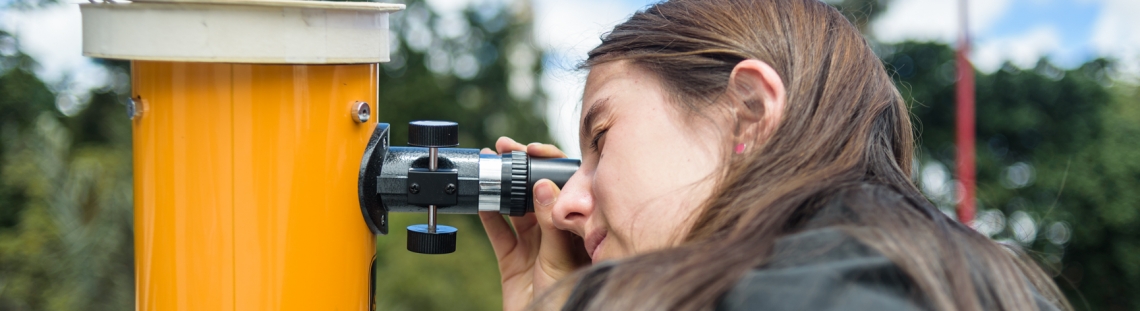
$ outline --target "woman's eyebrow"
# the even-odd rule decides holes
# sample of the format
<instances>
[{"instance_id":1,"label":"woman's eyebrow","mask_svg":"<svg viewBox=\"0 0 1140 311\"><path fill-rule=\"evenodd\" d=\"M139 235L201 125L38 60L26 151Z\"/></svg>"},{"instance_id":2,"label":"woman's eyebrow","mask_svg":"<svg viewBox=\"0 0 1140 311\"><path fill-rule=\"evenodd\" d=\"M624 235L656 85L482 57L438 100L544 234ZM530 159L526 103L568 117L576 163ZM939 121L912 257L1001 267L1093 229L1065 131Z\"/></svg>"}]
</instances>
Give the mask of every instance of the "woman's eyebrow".
<instances>
[{"instance_id":1,"label":"woman's eyebrow","mask_svg":"<svg viewBox=\"0 0 1140 311\"><path fill-rule=\"evenodd\" d=\"M585 133L589 131L601 116L608 111L608 107L609 97L605 97L594 102L586 113L582 123L580 133Z\"/></svg>"}]
</instances>

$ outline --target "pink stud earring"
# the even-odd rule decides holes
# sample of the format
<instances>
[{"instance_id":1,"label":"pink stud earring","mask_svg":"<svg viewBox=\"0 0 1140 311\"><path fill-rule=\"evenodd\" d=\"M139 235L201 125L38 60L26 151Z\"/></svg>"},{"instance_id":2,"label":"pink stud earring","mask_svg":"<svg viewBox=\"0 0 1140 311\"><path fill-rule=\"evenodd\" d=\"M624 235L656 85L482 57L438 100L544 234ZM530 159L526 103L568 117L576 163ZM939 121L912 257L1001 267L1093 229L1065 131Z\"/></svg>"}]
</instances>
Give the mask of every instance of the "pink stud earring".
<instances>
[{"instance_id":1,"label":"pink stud earring","mask_svg":"<svg viewBox=\"0 0 1140 311\"><path fill-rule=\"evenodd\" d=\"M735 146L735 153L738 154L742 154L744 150L746 145L744 143L740 143Z\"/></svg>"}]
</instances>

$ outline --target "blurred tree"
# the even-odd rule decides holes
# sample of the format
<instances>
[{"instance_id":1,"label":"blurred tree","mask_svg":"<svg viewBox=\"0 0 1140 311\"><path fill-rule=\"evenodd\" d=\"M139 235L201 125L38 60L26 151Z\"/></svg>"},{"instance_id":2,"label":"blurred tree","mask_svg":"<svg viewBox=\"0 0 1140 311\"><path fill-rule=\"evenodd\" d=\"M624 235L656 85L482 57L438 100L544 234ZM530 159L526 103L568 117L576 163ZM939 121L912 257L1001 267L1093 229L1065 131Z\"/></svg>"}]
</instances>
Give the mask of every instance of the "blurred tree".
<instances>
[{"instance_id":1,"label":"blurred tree","mask_svg":"<svg viewBox=\"0 0 1140 311\"><path fill-rule=\"evenodd\" d=\"M1140 307L1140 298L1130 294L1140 290L1140 226L1140 199L1134 190L1140 188L1140 146L1130 142L1140 133L1140 112L1135 104L1140 93L1135 87L1117 86L1113 98L1110 61L1096 59L1071 70L1059 69L1044 58L1032 69L1021 69L1008 64L993 74L977 73L978 211L975 229L1002 242L1026 248L1050 272L1078 309L1105 310L1132 310ZM921 136L921 150L916 178L926 194L950 216L958 200L956 182L950 178L954 162L954 85L955 81L954 50L940 43L907 43L879 46L884 63L893 74L900 90L909 103Z\"/></svg>"},{"instance_id":2,"label":"blurred tree","mask_svg":"<svg viewBox=\"0 0 1140 311\"><path fill-rule=\"evenodd\" d=\"M397 145L405 143L407 122L418 119L439 119L459 122L461 130L460 142L462 146L492 146L497 137L509 135L521 142L549 141L548 130L544 119L545 99L536 82L540 74L542 53L533 42L531 9L528 1L491 1L459 11L438 11L421 1L408 1L406 10L393 14L391 21L392 33L392 61L383 64L384 72L380 82L381 102L379 106L380 119L393 125L392 141Z\"/></svg>"},{"instance_id":3,"label":"blurred tree","mask_svg":"<svg viewBox=\"0 0 1140 311\"><path fill-rule=\"evenodd\" d=\"M1067 248L1061 277L1070 285L1071 296L1081 295L1088 300L1088 306L1073 298L1077 305L1090 310L1140 310L1140 298L1136 295L1140 290L1140 199L1140 147L1136 140L1140 135L1140 89L1136 84L1119 82L1111 88L1114 98L1100 113L1102 123L1093 125L1100 128L1100 137L1072 158L1068 183L1057 208L1069 216L1073 225L1073 241Z\"/></svg>"},{"instance_id":4,"label":"blurred tree","mask_svg":"<svg viewBox=\"0 0 1140 311\"><path fill-rule=\"evenodd\" d=\"M37 65L33 59L19 51L17 38L0 31L0 310L120 310L133 306L133 263L131 230L129 124L124 122L118 94L113 87L95 91L84 111L66 118L55 109L57 100L72 100L54 95L51 87L32 74ZM123 63L107 63L111 72L124 72Z\"/></svg>"},{"instance_id":5,"label":"blurred tree","mask_svg":"<svg viewBox=\"0 0 1140 311\"><path fill-rule=\"evenodd\" d=\"M825 0L823 1L835 7L864 34L869 34L869 30L870 22L884 12L891 0Z\"/></svg>"}]
</instances>

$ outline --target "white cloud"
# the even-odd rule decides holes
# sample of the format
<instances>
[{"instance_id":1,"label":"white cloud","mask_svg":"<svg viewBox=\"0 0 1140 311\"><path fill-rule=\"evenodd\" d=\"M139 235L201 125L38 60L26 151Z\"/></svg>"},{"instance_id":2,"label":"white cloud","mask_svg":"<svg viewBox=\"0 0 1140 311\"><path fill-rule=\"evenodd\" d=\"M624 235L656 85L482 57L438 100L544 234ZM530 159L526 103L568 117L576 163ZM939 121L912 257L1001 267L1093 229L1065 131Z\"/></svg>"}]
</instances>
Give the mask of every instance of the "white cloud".
<instances>
[{"instance_id":1,"label":"white cloud","mask_svg":"<svg viewBox=\"0 0 1140 311\"><path fill-rule=\"evenodd\" d=\"M578 122L580 115L579 107L585 80L585 72L547 69L541 79L541 84L548 97L546 119L551 131L551 135L565 153L571 157L580 157L581 153L578 143Z\"/></svg>"},{"instance_id":2,"label":"white cloud","mask_svg":"<svg viewBox=\"0 0 1140 311\"><path fill-rule=\"evenodd\" d=\"M990 38L980 42L976 42L972 52L971 59L976 67L981 71L990 72L997 70L1007 60L1022 68L1033 68L1041 57L1048 55L1059 50L1063 44L1058 32L1055 28L1048 26L1041 26L1032 29L1021 35L1001 38Z\"/></svg>"},{"instance_id":3,"label":"white cloud","mask_svg":"<svg viewBox=\"0 0 1140 311\"><path fill-rule=\"evenodd\" d=\"M79 8L76 3L65 3L41 9L24 11L12 10L0 12L0 27L13 34L18 38L21 50L35 59L40 66L35 73L57 92L66 93L80 98L79 109L85 104L87 92L107 85L110 79L107 70L82 54L82 23ZM66 114L67 107L62 107Z\"/></svg>"},{"instance_id":4,"label":"white cloud","mask_svg":"<svg viewBox=\"0 0 1140 311\"><path fill-rule=\"evenodd\" d=\"M549 54L541 84L548 96L547 121L551 128L552 136L568 155L575 158L581 154L578 145L578 110L585 80L584 73L575 70L574 66L585 58L586 52L601 43L599 37L618 23L624 20L641 7L616 1L592 0L584 1L538 0L534 3L537 41L539 45Z\"/></svg>"},{"instance_id":5,"label":"white cloud","mask_svg":"<svg viewBox=\"0 0 1140 311\"><path fill-rule=\"evenodd\" d=\"M1140 30L1140 18L1136 18L1140 13L1140 1L1130 0L1104 0L1101 12L1096 21L1090 41L1098 54L1115 57L1121 61L1122 69L1125 74L1134 78L1140 76Z\"/></svg>"},{"instance_id":6,"label":"white cloud","mask_svg":"<svg viewBox=\"0 0 1140 311\"><path fill-rule=\"evenodd\" d=\"M895 0L887 9L872 25L872 30L876 38L885 42L898 42L910 39L923 40L935 40L949 43L956 41L959 31L959 1L951 0ZM988 30L1011 6L1011 0L969 1L969 22L971 33L979 33Z\"/></svg>"},{"instance_id":7,"label":"white cloud","mask_svg":"<svg viewBox=\"0 0 1140 311\"><path fill-rule=\"evenodd\" d=\"M593 0L581 1L547 0L537 0L534 4L536 17L535 24L538 42L546 49L561 55L570 55L577 60L582 59L587 51L600 43L599 36L605 32L611 30L613 26L629 17L638 8L616 1Z\"/></svg>"}]
</instances>

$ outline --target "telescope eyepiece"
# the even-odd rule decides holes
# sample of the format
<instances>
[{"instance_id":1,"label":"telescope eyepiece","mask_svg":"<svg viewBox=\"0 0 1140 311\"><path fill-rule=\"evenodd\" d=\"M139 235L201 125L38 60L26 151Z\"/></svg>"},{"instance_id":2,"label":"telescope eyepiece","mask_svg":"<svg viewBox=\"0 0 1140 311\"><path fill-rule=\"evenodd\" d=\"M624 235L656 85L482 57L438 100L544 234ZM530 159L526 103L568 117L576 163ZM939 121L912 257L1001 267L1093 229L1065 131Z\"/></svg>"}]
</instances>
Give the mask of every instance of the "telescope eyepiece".
<instances>
[{"instance_id":1,"label":"telescope eyepiece","mask_svg":"<svg viewBox=\"0 0 1140 311\"><path fill-rule=\"evenodd\" d=\"M515 151L508 154L504 154L502 158L503 173L502 178L503 184L501 213L513 216L521 216L534 211L533 190L535 183L543 179L548 179L555 183L559 188L563 187L580 166L581 161L577 159L555 158L532 158L524 152Z\"/></svg>"}]
</instances>

